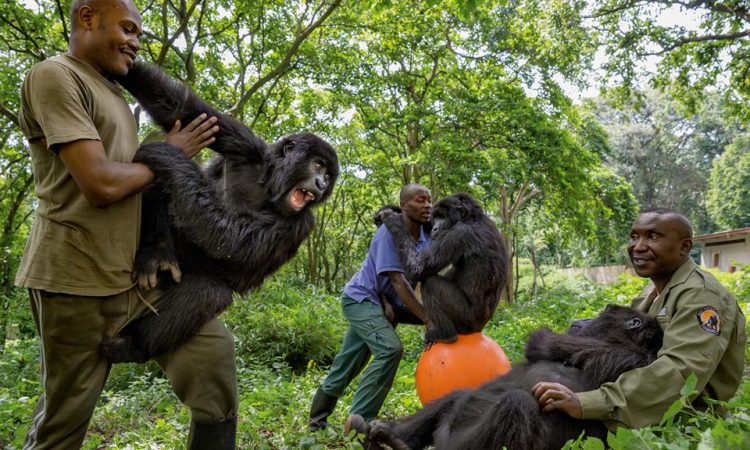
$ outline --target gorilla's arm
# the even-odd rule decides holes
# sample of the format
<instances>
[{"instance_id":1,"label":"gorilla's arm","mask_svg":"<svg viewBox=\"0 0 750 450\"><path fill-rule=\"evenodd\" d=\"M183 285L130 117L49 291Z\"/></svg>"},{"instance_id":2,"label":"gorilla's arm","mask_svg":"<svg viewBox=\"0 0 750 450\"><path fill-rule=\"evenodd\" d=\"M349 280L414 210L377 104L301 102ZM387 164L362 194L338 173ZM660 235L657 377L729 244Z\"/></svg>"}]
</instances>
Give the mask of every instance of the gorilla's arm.
<instances>
[{"instance_id":1,"label":"gorilla's arm","mask_svg":"<svg viewBox=\"0 0 750 450\"><path fill-rule=\"evenodd\" d=\"M303 237L307 234L279 225L276 217L257 215L250 218L240 217L228 211L196 164L189 160L178 148L163 142L142 145L135 155L134 161L146 163L162 182L170 198L170 211L173 225L186 235L190 241L197 245L211 257L227 261L241 262L249 267L262 266L271 257L278 256L280 246L295 250L300 242L289 242L294 237ZM311 230L312 215L302 217L290 226ZM293 254L281 256L291 257Z\"/></svg>"},{"instance_id":2,"label":"gorilla's arm","mask_svg":"<svg viewBox=\"0 0 750 450\"><path fill-rule=\"evenodd\" d=\"M544 328L530 333L525 350L525 356L529 362L535 362L541 360L546 360L567 363L572 363L573 355L582 349L602 347L604 343L600 340L595 338L558 334L548 329Z\"/></svg>"},{"instance_id":3,"label":"gorilla's arm","mask_svg":"<svg viewBox=\"0 0 750 450\"><path fill-rule=\"evenodd\" d=\"M653 361L647 350L631 345L613 345L606 341L596 338L555 333L547 329L543 329L530 334L525 353L528 361L533 362L544 360L561 362L581 369L587 373L588 380L595 388L605 382L614 381L621 373L647 365Z\"/></svg>"},{"instance_id":4,"label":"gorilla's arm","mask_svg":"<svg viewBox=\"0 0 750 450\"><path fill-rule=\"evenodd\" d=\"M209 147L219 153L225 154L240 153L247 156L257 156L257 162L262 161L264 152L267 146L263 140L256 136L245 126L228 115L220 112L200 99L184 84L174 79L154 65L139 61L135 63L125 76L117 78L117 82L130 92L149 115L165 131L171 130L176 120L180 120L184 127L202 113L217 117L220 129L214 136L217 140Z\"/></svg>"},{"instance_id":5,"label":"gorilla's arm","mask_svg":"<svg viewBox=\"0 0 750 450\"><path fill-rule=\"evenodd\" d=\"M441 234L439 244L435 243L421 252L417 252L412 238L405 226L400 214L389 213L384 215L383 221L392 235L407 278L414 281L421 280L429 276L437 274L443 269L456 262L459 258L468 253L467 248L472 247L471 243L474 239L474 234L470 227L461 222L457 223L450 229Z\"/></svg>"}]
</instances>

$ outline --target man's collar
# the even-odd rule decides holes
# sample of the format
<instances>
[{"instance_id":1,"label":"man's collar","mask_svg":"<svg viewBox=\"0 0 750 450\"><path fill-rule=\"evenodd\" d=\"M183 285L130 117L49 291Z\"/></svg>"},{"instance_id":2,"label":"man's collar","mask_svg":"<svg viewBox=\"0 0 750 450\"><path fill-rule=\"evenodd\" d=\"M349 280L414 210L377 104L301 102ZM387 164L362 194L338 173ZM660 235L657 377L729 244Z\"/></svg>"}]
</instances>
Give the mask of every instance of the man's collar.
<instances>
[{"instance_id":1,"label":"man's collar","mask_svg":"<svg viewBox=\"0 0 750 450\"><path fill-rule=\"evenodd\" d=\"M420 244L426 241L427 239L427 237L424 230L424 228L420 223L420 231L419 236L417 242L417 244Z\"/></svg>"},{"instance_id":2,"label":"man's collar","mask_svg":"<svg viewBox=\"0 0 750 450\"><path fill-rule=\"evenodd\" d=\"M675 271L667 284L664 288L661 293L662 296L666 294L671 288L677 285L684 283L697 266L695 262L690 257Z\"/></svg>"}]
</instances>

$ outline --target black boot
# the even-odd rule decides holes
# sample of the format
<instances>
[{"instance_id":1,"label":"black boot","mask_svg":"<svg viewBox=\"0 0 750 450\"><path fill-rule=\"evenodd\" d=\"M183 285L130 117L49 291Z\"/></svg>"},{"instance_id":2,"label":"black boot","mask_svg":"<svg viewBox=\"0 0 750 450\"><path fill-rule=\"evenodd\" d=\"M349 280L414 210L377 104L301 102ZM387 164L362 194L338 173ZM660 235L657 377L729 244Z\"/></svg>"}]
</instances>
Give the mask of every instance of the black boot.
<instances>
[{"instance_id":1,"label":"black boot","mask_svg":"<svg viewBox=\"0 0 750 450\"><path fill-rule=\"evenodd\" d=\"M187 450L234 450L237 422L237 417L235 416L216 422L199 422L191 421L190 433L188 439Z\"/></svg>"},{"instance_id":2,"label":"black boot","mask_svg":"<svg viewBox=\"0 0 750 450\"><path fill-rule=\"evenodd\" d=\"M327 419L333 412L339 398L327 394L319 387L316 392L312 402L310 414L309 427L310 432L321 429L325 429L328 425Z\"/></svg>"}]
</instances>

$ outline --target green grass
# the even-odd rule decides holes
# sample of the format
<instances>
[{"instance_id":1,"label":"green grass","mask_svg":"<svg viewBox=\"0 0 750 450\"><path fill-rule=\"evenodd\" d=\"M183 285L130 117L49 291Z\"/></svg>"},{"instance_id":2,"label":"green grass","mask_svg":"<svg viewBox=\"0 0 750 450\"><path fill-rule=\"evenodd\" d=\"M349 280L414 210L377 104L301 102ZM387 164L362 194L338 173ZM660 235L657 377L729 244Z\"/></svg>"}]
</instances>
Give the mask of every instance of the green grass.
<instances>
[{"instance_id":1,"label":"green grass","mask_svg":"<svg viewBox=\"0 0 750 450\"><path fill-rule=\"evenodd\" d=\"M312 288L296 286L280 277L269 280L263 289L246 298L239 299L223 318L233 330L237 341L241 404L238 434L238 449L360 449L359 442L343 437L343 425L352 396L351 390L342 398L327 430L311 434L306 431L307 414L313 394L337 350L346 326L340 314L338 295L329 295ZM183 449L189 421L189 411L178 402L157 366L153 364L115 366L91 423L84 449ZM610 286L597 287L582 278L568 279L550 273L545 278L546 289L533 300L523 293L515 305L502 305L484 333L496 340L514 363L521 359L527 333L542 325L561 332L575 318L593 316L608 303L626 304L643 287L643 280L626 276ZM608 445L615 449L647 448L652 449L741 449L750 441L750 384L746 379L728 406L729 414L725 420L698 411L679 414L663 424L638 430L623 430L611 436ZM37 339L27 334L7 343L0 362L0 449L20 449L39 393ZM415 366L422 348L422 331L420 327L400 326L398 330L404 344L405 353L392 390L382 410L383 417L394 418L412 413L420 408L414 385ZM745 303L750 297L750 276L746 271L735 274L720 274L721 280ZM568 448L603 449L601 442L582 441L570 444Z\"/></svg>"}]
</instances>

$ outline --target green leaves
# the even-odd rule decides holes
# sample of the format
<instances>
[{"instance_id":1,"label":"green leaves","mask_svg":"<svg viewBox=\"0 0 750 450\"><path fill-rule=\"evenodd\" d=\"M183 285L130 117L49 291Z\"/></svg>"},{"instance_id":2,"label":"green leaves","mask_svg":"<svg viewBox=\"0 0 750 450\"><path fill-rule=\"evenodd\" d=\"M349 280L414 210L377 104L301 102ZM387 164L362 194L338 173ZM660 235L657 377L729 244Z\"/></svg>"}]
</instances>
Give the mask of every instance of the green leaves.
<instances>
[{"instance_id":1,"label":"green leaves","mask_svg":"<svg viewBox=\"0 0 750 450\"><path fill-rule=\"evenodd\" d=\"M710 175L707 207L713 220L725 230L750 226L750 136L744 135L736 138L726 149L722 156L714 162Z\"/></svg>"},{"instance_id":2,"label":"green leaves","mask_svg":"<svg viewBox=\"0 0 750 450\"><path fill-rule=\"evenodd\" d=\"M749 112L746 101L750 95L750 84L747 80L747 73L750 68L747 43L750 18L746 2L677 2L654 0L637 2L617 0L596 0L592 2L592 17L597 28L601 29L599 36L609 58L605 66L608 76L615 86L622 85L628 92L643 80L643 65L657 60L657 72L649 75L652 86L671 90L676 97L695 112L706 96L708 90L737 105L739 114L746 117Z\"/></svg>"}]
</instances>

